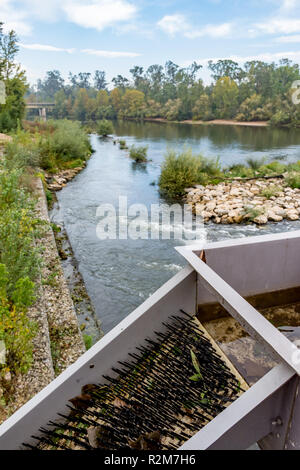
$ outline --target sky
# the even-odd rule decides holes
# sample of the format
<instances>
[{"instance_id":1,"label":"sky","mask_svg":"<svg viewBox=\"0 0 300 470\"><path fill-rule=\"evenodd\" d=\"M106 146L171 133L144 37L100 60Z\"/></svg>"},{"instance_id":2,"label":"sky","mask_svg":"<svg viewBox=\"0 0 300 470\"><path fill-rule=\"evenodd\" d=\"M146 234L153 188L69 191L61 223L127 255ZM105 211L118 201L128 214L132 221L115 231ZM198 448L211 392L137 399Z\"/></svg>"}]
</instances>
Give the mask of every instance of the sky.
<instances>
[{"instance_id":1,"label":"sky","mask_svg":"<svg viewBox=\"0 0 300 470\"><path fill-rule=\"evenodd\" d=\"M108 81L118 74L129 76L129 69L136 65L146 68L152 64L164 64L167 60L171 60L181 66L187 66L195 61L204 65L202 76L207 84L210 78L206 65L209 59L229 58L241 63L250 60L276 61L284 57L300 63L300 0L101 0L0 0L0 21L4 22L6 31L14 29L19 37L20 45L18 60L26 71L28 80L31 84L44 77L47 70L59 69L66 80L69 73L88 72L92 73L96 70L106 70Z\"/></svg>"}]
</instances>

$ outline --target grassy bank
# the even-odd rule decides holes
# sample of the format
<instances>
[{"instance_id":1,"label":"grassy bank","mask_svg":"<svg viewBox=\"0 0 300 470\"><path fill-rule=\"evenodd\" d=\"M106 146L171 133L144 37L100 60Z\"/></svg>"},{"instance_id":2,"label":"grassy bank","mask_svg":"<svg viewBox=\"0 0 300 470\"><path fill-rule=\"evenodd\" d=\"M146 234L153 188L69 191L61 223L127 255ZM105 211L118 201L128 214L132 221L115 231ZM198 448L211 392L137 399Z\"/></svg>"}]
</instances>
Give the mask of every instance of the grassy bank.
<instances>
[{"instance_id":1,"label":"grassy bank","mask_svg":"<svg viewBox=\"0 0 300 470\"><path fill-rule=\"evenodd\" d=\"M249 179L253 178L276 177L280 176L284 177L285 184L293 188L300 188L300 161L293 163L286 163L276 160L267 162L265 159L259 159L249 158L245 164L236 164L222 169L218 159L212 159L206 158L201 155L194 155L190 149L186 149L182 152L177 152L173 150L169 150L166 155L162 167L161 174L159 180L159 187L162 194L166 197L173 199L182 198L185 193L185 189L198 185L218 184L223 181L231 181L236 178Z\"/></svg>"},{"instance_id":2,"label":"grassy bank","mask_svg":"<svg viewBox=\"0 0 300 470\"><path fill-rule=\"evenodd\" d=\"M12 399L13 393L11 385L16 377L27 373L32 365L33 355L33 341L37 333L37 325L27 316L28 309L35 303L39 281L43 267L43 250L37 242L45 232L46 222L37 218L34 180L37 173L43 178L43 170L54 172L64 168L71 168L86 160L91 153L91 149L87 134L82 129L78 123L66 121L50 121L44 124L40 123L25 124L25 130L18 130L6 144L0 159L0 335L1 347L5 345L5 357L0 364L0 407L5 406L8 395Z\"/></svg>"}]
</instances>

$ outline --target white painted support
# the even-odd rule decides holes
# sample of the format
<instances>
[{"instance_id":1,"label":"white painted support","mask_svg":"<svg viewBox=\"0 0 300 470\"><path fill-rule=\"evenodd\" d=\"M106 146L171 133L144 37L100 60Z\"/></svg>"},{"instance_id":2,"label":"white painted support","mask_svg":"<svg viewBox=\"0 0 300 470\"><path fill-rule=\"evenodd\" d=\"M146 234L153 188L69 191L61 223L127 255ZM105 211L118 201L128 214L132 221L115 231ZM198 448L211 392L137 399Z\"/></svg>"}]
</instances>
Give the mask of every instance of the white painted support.
<instances>
[{"instance_id":1,"label":"white painted support","mask_svg":"<svg viewBox=\"0 0 300 470\"><path fill-rule=\"evenodd\" d=\"M275 358L282 360L287 364L300 376L300 364L292 363L292 358L295 350L293 344L240 295L205 263L191 250L187 250L183 247L178 247L177 251L182 254L198 274L200 280L203 285L219 302L240 324L251 336L265 346Z\"/></svg>"},{"instance_id":2,"label":"white painted support","mask_svg":"<svg viewBox=\"0 0 300 470\"><path fill-rule=\"evenodd\" d=\"M57 419L57 413L68 413L66 406L68 400L80 394L82 386L91 383L106 383L101 375L112 375L111 367L119 361L126 360L129 353L135 351L136 346L144 343L145 338L154 336L154 330L164 331L161 324L174 314L182 315L179 311L181 308L194 315L196 311L196 273L192 268L186 267L178 273L158 290L133 312L82 356L72 365L44 389L22 407L0 426L0 450L12 450L20 448L24 442L36 443L31 439L31 435L37 434L40 427L45 427L49 421Z\"/></svg>"},{"instance_id":3,"label":"white painted support","mask_svg":"<svg viewBox=\"0 0 300 470\"><path fill-rule=\"evenodd\" d=\"M185 443L179 450L244 450L262 438L273 432L281 434L280 428L277 430L273 423L279 415L282 408L282 401L285 395L286 387L295 375L294 371L289 367L284 364L280 364L273 369L242 395L201 430ZM287 430L287 423L285 423L284 429Z\"/></svg>"}]
</instances>

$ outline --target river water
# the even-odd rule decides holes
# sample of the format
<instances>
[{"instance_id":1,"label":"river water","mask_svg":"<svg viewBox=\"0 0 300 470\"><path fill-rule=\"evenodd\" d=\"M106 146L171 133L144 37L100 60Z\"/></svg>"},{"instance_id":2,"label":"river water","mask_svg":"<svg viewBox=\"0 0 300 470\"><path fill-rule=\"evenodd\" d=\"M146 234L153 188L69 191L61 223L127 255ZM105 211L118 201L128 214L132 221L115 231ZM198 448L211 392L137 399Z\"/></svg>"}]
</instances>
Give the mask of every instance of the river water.
<instances>
[{"instance_id":1,"label":"river water","mask_svg":"<svg viewBox=\"0 0 300 470\"><path fill-rule=\"evenodd\" d=\"M128 158L128 153L113 143L113 139L101 139L91 134L91 142L95 152L82 172L61 191L57 193L59 205L54 206L51 219L57 223L63 221L88 292L101 322L104 333L109 331L158 288L184 266L186 262L175 252L174 247L183 243L176 240L99 240L96 233L96 227L100 217L96 217L97 206L107 203L118 206L119 196L127 196L129 205L135 203L144 204L148 209L152 204L165 202L159 196L157 185L153 185L158 179L165 152L169 147L179 150L186 146L205 156L219 157L222 165L245 161L249 157L263 157L270 159L284 157L292 161L300 158L300 131L291 130L227 126L195 126L179 124L170 124L122 122L115 125L116 137L125 139L128 145L147 145L150 162L145 165L135 164ZM211 224L206 226L206 238L212 241L300 229L300 222L283 222L260 228L254 225L228 226Z\"/></svg>"}]
</instances>

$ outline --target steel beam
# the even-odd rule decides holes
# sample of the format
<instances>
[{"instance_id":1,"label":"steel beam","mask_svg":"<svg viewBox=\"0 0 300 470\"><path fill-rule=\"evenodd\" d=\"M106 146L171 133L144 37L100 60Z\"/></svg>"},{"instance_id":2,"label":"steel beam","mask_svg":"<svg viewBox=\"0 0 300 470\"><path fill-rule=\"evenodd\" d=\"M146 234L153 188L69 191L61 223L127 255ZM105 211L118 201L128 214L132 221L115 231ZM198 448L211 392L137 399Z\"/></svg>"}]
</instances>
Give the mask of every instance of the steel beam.
<instances>
[{"instance_id":1,"label":"steel beam","mask_svg":"<svg viewBox=\"0 0 300 470\"><path fill-rule=\"evenodd\" d=\"M243 328L247 332L264 346L271 353L273 357L282 361L292 368L297 375L300 375L300 364L294 363L292 359L294 352L294 345L278 330L227 283L195 254L192 250L188 250L183 247L178 247L177 251L182 254L198 274L199 281L239 323Z\"/></svg>"},{"instance_id":2,"label":"steel beam","mask_svg":"<svg viewBox=\"0 0 300 470\"><path fill-rule=\"evenodd\" d=\"M267 436L271 436L273 443L272 449L283 449L285 446L285 439L288 428L290 412L289 404L294 400L284 401L288 398L286 394L294 387L295 382L298 378L292 369L284 364L280 364L273 369L249 389L227 408L183 445L179 450L244 450L256 442Z\"/></svg>"}]
</instances>

